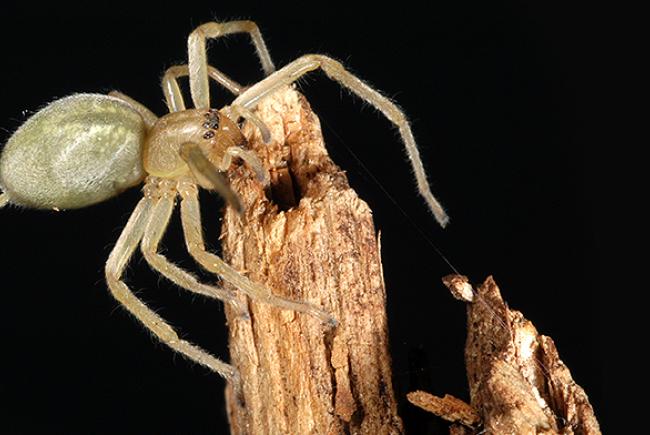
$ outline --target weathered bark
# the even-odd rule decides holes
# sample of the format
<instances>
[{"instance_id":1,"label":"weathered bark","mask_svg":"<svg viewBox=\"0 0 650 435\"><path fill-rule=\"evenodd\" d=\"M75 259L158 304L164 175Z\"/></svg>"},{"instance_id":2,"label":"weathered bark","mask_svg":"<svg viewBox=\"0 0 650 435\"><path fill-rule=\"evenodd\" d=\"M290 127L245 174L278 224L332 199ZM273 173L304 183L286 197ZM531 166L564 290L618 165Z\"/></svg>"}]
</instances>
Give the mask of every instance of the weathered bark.
<instances>
[{"instance_id":1,"label":"weathered bark","mask_svg":"<svg viewBox=\"0 0 650 435\"><path fill-rule=\"evenodd\" d=\"M501 297L500 292L491 276L474 293L465 276L451 275L442 279L455 297L468 303L467 314L468 333L465 351L465 359L471 398L471 406L481 418L480 426L458 418L457 410L462 407L457 404L450 410L443 407L429 408L432 412L463 424L452 426L451 433L456 434L487 433L494 434L600 434L599 426L584 390L574 382L568 369L560 359L552 339L539 334L533 325L518 311L510 310ZM437 403L440 399L428 399Z\"/></svg>"},{"instance_id":2,"label":"weathered bark","mask_svg":"<svg viewBox=\"0 0 650 435\"><path fill-rule=\"evenodd\" d=\"M248 124L243 129L252 147L262 158L272 177L272 188L266 193L243 164L231 172L231 182L245 205L245 215L242 219L230 211L226 213L222 233L223 255L229 263L255 281L263 283L275 294L322 306L340 322L336 329L330 330L315 317L249 301L250 319L244 319L227 310L231 361L240 371L243 383L243 405L227 390L228 411L232 433L287 434L331 434L348 433L375 434L402 433L402 424L397 412L392 385L385 308L385 293L378 243L370 209L350 188L343 171L330 160L323 143L319 121L304 98L289 87L260 102L256 113L271 130L273 138L270 144L263 144L257 130Z\"/></svg>"}]
</instances>

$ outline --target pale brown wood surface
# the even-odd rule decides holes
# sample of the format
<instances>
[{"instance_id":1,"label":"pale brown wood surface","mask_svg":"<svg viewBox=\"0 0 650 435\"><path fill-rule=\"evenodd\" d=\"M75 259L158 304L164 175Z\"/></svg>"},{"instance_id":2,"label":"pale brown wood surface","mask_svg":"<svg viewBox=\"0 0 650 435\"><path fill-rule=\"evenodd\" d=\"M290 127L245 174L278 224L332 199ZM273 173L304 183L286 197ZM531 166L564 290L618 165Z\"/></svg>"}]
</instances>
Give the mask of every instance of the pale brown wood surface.
<instances>
[{"instance_id":1,"label":"pale brown wood surface","mask_svg":"<svg viewBox=\"0 0 650 435\"><path fill-rule=\"evenodd\" d=\"M264 284L276 294L321 306L339 320L338 328L330 329L312 316L249 301L251 319L243 319L227 309L231 361L240 371L243 383L243 404L227 390L228 410L232 434L398 434L403 432L392 385L385 305L386 301L378 239L370 209L350 188L344 173L327 155L318 120L303 97L288 87L261 102L256 112L272 131L271 144L263 144L256 128L246 125L244 131L250 145L262 158L272 177L273 187L266 192L243 164L230 172L232 185L241 196L246 212L242 219L229 209L225 216L222 229L223 255L230 264L253 280Z\"/></svg>"}]
</instances>

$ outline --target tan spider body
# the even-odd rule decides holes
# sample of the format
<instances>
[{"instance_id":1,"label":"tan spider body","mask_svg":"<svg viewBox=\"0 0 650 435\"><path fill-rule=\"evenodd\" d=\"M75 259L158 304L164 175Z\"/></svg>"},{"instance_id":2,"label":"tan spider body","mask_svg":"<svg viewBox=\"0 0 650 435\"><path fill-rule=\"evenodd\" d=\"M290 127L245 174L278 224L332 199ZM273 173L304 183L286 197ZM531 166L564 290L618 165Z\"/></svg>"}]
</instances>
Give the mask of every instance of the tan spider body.
<instances>
[{"instance_id":1,"label":"tan spider body","mask_svg":"<svg viewBox=\"0 0 650 435\"><path fill-rule=\"evenodd\" d=\"M243 213L241 203L223 175L235 158L242 159L262 184L269 184L269 175L258 157L246 147L246 141L239 128L238 121L242 117L256 126L265 140L271 139L265 124L251 112L262 98L295 81L305 73L320 68L330 77L374 106L398 126L414 170L418 187L437 220L444 226L447 217L430 190L408 122L397 106L344 69L340 63L321 55L307 55L276 71L257 26L248 20L224 23L207 23L197 28L188 39L189 64L169 68L163 77L162 85L170 113L159 118L142 105L116 91L108 95L78 94L55 101L28 120L9 140L0 157L0 207L10 203L35 208L79 208L103 201L144 180L144 196L133 212L106 263L106 280L114 297L162 341L175 350L227 378L239 390L239 377L236 369L179 337L165 321L136 297L121 279L124 269L138 246L151 267L176 284L190 291L229 302L245 317L248 312L229 290L199 282L195 276L168 261L157 251L179 196L182 224L188 253L205 269L216 274L235 288L246 293L252 300L311 314L330 326L336 325L335 319L324 310L312 304L290 300L276 296L267 288L251 281L204 248L197 186L215 190L235 209ZM237 32L250 33L267 78L246 89L206 63L205 40ZM209 83L210 77L237 96L231 104L219 110L210 108ZM178 77L189 75L193 109L187 109L177 82Z\"/></svg>"}]
</instances>

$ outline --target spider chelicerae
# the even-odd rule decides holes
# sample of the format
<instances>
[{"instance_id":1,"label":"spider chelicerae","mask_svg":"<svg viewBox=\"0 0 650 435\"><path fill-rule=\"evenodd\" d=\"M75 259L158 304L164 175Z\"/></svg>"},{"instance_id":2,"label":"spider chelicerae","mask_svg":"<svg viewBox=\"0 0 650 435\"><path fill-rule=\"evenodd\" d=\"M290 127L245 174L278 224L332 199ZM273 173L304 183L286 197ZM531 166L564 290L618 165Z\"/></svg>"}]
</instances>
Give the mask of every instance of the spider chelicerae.
<instances>
[{"instance_id":1,"label":"spider chelicerae","mask_svg":"<svg viewBox=\"0 0 650 435\"><path fill-rule=\"evenodd\" d=\"M269 185L269 174L255 153L247 149L238 121L243 118L256 126L265 140L271 137L267 127L253 112L258 102L309 72L320 68L331 78L376 108L398 127L415 174L418 189L439 223L444 226L449 219L432 193L407 118L395 104L349 72L337 61L322 55L305 55L276 71L257 25L249 20L222 23L210 22L197 27L188 38L188 64L170 67L163 76L162 85L169 113L159 118L144 106L125 95L115 91L108 94L77 94L54 101L26 121L9 139L0 156L0 207L10 204L41 209L74 209L98 203L144 181L144 196L136 206L109 257L105 269L106 280L114 297L158 338L173 349L218 373L238 387L239 377L237 370L193 344L180 338L168 323L136 297L122 280L124 269L138 246L151 267L169 280L190 291L230 303L244 317L248 308L242 305L231 290L200 282L195 276L169 261L157 251L179 196L184 237L188 252L202 266L256 301L313 315L329 326L336 326L336 321L329 313L314 305L277 296L261 284L253 282L204 248L197 187L215 190L237 211L243 212L241 202L223 174L235 159L241 159L249 166L262 184ZM266 77L250 87L243 87L207 63L206 40L240 32L250 34ZM217 109L210 108L209 79L214 80L236 96L230 105ZM187 109L177 80L188 75L193 108Z\"/></svg>"}]
</instances>

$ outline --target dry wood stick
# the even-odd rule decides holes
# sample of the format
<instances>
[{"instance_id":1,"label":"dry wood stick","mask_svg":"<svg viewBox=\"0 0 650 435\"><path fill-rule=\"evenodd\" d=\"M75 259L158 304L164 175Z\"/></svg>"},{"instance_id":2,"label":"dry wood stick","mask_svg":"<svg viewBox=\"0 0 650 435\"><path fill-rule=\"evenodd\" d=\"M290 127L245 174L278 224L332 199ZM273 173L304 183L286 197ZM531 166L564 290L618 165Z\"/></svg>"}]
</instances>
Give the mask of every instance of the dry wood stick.
<instances>
[{"instance_id":1,"label":"dry wood stick","mask_svg":"<svg viewBox=\"0 0 650 435\"><path fill-rule=\"evenodd\" d=\"M303 97L290 87L260 102L256 113L272 131L272 143L264 144L254 126L244 126L244 133L271 173L272 187L267 193L242 164L230 173L232 185L241 196L246 211L242 219L229 209L224 219L222 234L223 255L229 263L255 281L263 283L278 295L315 304L331 312L339 322L337 329L329 329L312 316L249 302L251 318L245 320L228 310L231 361L241 372L244 402L240 402L227 390L228 410L232 434L331 434L348 433L371 434L398 434L403 432L394 397L388 348L385 294L378 240L369 207L350 188L344 172L330 160L324 145L318 120Z\"/></svg>"}]
</instances>

